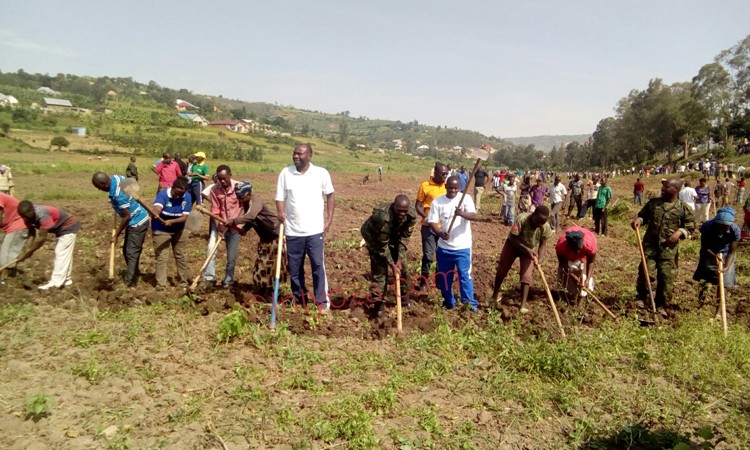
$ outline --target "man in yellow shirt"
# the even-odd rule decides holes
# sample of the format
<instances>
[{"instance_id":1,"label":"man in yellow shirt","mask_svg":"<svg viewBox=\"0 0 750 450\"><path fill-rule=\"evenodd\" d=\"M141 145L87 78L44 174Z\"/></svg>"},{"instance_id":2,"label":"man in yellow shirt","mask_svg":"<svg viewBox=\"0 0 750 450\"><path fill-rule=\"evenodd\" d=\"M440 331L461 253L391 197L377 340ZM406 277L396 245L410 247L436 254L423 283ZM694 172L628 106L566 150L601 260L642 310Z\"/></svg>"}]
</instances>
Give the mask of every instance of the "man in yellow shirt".
<instances>
[{"instance_id":1,"label":"man in yellow shirt","mask_svg":"<svg viewBox=\"0 0 750 450\"><path fill-rule=\"evenodd\" d=\"M415 204L415 208L418 215L421 219L422 256L421 273L419 290L423 290L427 284L430 276L430 270L435 257L437 242L437 238L427 221L429 215L431 202L436 198L446 194L445 181L448 174L448 168L442 163L436 161L433 171L433 176L429 180L422 182L419 188Z\"/></svg>"}]
</instances>

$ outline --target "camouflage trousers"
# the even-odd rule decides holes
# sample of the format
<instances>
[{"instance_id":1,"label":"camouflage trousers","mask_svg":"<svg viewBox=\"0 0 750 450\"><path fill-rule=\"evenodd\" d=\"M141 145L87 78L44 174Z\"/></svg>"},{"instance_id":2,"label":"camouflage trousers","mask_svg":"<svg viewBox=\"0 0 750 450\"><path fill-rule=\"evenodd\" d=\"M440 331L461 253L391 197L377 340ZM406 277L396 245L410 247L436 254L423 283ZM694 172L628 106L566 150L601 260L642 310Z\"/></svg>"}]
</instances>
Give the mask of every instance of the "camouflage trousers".
<instances>
[{"instance_id":1,"label":"camouflage trousers","mask_svg":"<svg viewBox=\"0 0 750 450\"><path fill-rule=\"evenodd\" d=\"M655 299L655 303L657 307L663 307L671 301L674 281L677 275L678 261L678 247L670 248L664 245L656 247L644 244L644 251L646 258L649 276L653 290L655 282L656 284L654 295ZM648 287L643 272L642 262L638 269L638 277L636 287L638 298L648 304L649 298Z\"/></svg>"},{"instance_id":2,"label":"camouflage trousers","mask_svg":"<svg viewBox=\"0 0 750 450\"><path fill-rule=\"evenodd\" d=\"M387 281L390 267L386 258L372 252L369 253L371 268L371 276L372 284L370 288L370 302L386 301L387 291L388 286ZM407 288L408 282L407 261L401 261L402 267L400 284L402 297L405 301L408 292ZM398 249L392 246L389 250L394 261L398 261Z\"/></svg>"}]
</instances>

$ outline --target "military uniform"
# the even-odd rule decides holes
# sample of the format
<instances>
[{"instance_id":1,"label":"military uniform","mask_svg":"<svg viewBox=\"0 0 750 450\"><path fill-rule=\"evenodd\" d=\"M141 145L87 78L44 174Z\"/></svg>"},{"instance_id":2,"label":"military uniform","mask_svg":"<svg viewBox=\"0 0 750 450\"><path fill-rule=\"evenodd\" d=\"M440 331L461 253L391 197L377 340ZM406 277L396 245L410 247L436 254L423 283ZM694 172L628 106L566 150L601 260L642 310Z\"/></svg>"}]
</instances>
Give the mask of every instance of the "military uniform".
<instances>
[{"instance_id":1,"label":"military uniform","mask_svg":"<svg viewBox=\"0 0 750 450\"><path fill-rule=\"evenodd\" d=\"M372 214L364 223L361 228L361 233L367 245L371 266L371 276L374 284L380 289L379 294L375 293L375 285L372 289L377 297L377 301L383 301L386 294L386 283L389 267L400 260L402 267L401 277L402 281L402 292L405 292L405 280L408 280L406 259L407 245L417 223L417 214L413 205L409 205L409 209L405 218L400 220L393 209L393 202L380 204L374 208Z\"/></svg>"},{"instance_id":2,"label":"military uniform","mask_svg":"<svg viewBox=\"0 0 750 450\"><path fill-rule=\"evenodd\" d=\"M687 238L694 230L694 216L689 207L679 199L672 202L667 202L661 198L655 198L648 201L637 215L647 227L643 240L643 246L648 268L649 278L657 283L655 295L655 302L657 307L663 307L672 299L673 283L677 273L678 259L678 246L670 247L667 241L675 231L681 231L683 238ZM639 299L644 300L648 299L648 288L641 263L639 267L637 285L636 287Z\"/></svg>"}]
</instances>

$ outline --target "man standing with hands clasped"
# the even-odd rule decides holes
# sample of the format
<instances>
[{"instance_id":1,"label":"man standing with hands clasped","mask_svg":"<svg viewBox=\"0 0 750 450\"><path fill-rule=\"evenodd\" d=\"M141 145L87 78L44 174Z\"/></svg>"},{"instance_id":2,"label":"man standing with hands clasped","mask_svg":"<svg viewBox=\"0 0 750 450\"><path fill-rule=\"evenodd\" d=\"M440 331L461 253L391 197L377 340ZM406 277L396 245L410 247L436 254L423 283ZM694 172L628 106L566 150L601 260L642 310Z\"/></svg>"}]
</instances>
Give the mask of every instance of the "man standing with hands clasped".
<instances>
[{"instance_id":1,"label":"man standing with hands clasped","mask_svg":"<svg viewBox=\"0 0 750 450\"><path fill-rule=\"evenodd\" d=\"M320 310L328 311L330 307L324 261L324 241L323 236L331 227L335 208L334 189L329 172L325 169L312 164L313 149L310 143L295 145L292 157L293 165L282 170L278 178L276 196L276 207L279 220L284 223L288 258L288 267L292 292L296 300L304 304L309 297L305 285L304 262L305 254L309 257L313 275L313 299ZM325 204L322 197L326 198Z\"/></svg>"},{"instance_id":2,"label":"man standing with hands clasped","mask_svg":"<svg viewBox=\"0 0 750 450\"><path fill-rule=\"evenodd\" d=\"M439 238L437 245L437 266L438 274L436 278L444 300L442 305L448 309L452 309L457 305L452 289L454 274L458 272L460 286L461 302L469 307L472 312L476 312L478 304L474 297L473 287L471 255L472 245L471 221L477 219L477 213L472 199L468 196L458 196L460 181L457 176L450 176L446 182L446 194L434 200L431 206L428 221L432 230ZM452 222L454 227L448 231Z\"/></svg>"}]
</instances>

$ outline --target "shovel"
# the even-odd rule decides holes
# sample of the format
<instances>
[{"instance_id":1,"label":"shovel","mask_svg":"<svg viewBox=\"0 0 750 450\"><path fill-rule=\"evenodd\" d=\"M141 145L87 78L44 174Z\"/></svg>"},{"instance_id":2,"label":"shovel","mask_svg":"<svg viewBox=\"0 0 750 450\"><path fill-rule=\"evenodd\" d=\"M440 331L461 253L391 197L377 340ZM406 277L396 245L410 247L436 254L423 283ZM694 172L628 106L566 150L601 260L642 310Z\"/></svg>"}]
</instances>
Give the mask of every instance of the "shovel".
<instances>
[{"instance_id":1,"label":"shovel","mask_svg":"<svg viewBox=\"0 0 750 450\"><path fill-rule=\"evenodd\" d=\"M726 312L726 303L724 285L724 277L723 272L724 266L723 259L720 253L716 255L718 270L718 286L720 301L720 309L723 331L725 339L728 335L728 328Z\"/></svg>"},{"instance_id":2,"label":"shovel","mask_svg":"<svg viewBox=\"0 0 750 450\"><path fill-rule=\"evenodd\" d=\"M275 331L276 325L279 286L280 282L281 261L284 243L284 223L281 223L279 227L278 244L278 248L276 262L274 284L274 289L272 301L271 318L270 328Z\"/></svg>"},{"instance_id":3,"label":"shovel","mask_svg":"<svg viewBox=\"0 0 750 450\"><path fill-rule=\"evenodd\" d=\"M650 298L651 302L652 311L655 315L656 311L655 300L653 291L648 271L648 267L639 230L637 228L634 230L637 237L643 270L644 274L647 284Z\"/></svg>"},{"instance_id":4,"label":"shovel","mask_svg":"<svg viewBox=\"0 0 750 450\"><path fill-rule=\"evenodd\" d=\"M118 217L115 213L114 218L114 223L111 235L110 249L109 258L109 264L108 279L113 281L114 277L114 265L115 243L115 239L117 231L117 225Z\"/></svg>"},{"instance_id":5,"label":"shovel","mask_svg":"<svg viewBox=\"0 0 750 450\"><path fill-rule=\"evenodd\" d=\"M198 273L190 286L190 291L195 290L202 275L209 263L216 253L223 239L223 234L219 234L217 238L216 243L207 256Z\"/></svg>"},{"instance_id":6,"label":"shovel","mask_svg":"<svg viewBox=\"0 0 750 450\"><path fill-rule=\"evenodd\" d=\"M566 337L566 335L557 309L544 273L537 259L533 258L534 267L535 266L539 273L545 288L546 293L552 310L561 333L562 337Z\"/></svg>"}]
</instances>

